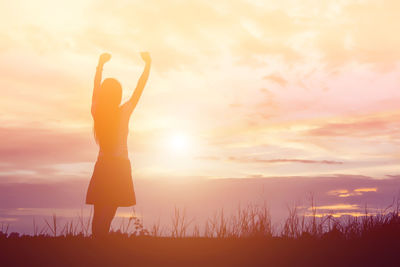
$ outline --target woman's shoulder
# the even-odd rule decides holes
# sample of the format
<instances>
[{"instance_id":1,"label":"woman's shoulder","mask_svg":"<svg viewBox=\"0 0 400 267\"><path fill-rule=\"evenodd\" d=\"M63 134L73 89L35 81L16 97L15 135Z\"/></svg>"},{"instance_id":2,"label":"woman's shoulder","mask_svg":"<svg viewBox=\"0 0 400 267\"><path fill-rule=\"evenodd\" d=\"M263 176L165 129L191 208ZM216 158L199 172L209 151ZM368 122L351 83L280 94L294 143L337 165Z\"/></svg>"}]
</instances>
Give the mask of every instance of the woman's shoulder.
<instances>
[{"instance_id":1,"label":"woman's shoulder","mask_svg":"<svg viewBox=\"0 0 400 267\"><path fill-rule=\"evenodd\" d=\"M130 101L126 102L120 106L120 116L123 120L126 119L124 120L129 120L130 117L132 113L132 111L131 106L129 102Z\"/></svg>"}]
</instances>

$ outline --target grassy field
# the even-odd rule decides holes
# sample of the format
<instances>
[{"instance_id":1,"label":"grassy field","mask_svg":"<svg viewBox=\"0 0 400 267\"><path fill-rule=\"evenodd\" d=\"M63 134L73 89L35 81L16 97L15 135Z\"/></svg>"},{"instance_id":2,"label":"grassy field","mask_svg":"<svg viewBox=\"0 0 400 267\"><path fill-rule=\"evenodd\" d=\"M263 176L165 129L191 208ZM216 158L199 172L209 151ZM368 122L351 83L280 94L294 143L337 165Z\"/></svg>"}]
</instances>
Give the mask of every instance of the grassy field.
<instances>
[{"instance_id":1,"label":"grassy field","mask_svg":"<svg viewBox=\"0 0 400 267\"><path fill-rule=\"evenodd\" d=\"M73 236L69 237L27 237L2 239L0 242L1 266L398 266L398 253L399 235L395 236L367 237L349 240L302 238L295 239L279 238L189 238L137 237L131 238L116 235L101 241L97 241L90 238Z\"/></svg>"},{"instance_id":2,"label":"grassy field","mask_svg":"<svg viewBox=\"0 0 400 267\"><path fill-rule=\"evenodd\" d=\"M138 218L132 217L120 224L120 229L110 233L108 237L102 240L95 240L91 238L89 229L90 221L78 220L77 224L67 223L61 227L57 226L57 217L51 221L46 221L44 230L38 230L32 235L20 235L16 233L7 233L7 227L3 226L0 236L0 250L1 266L399 266L398 252L400 237L400 219L397 207L378 214L356 217L336 218L332 216L318 217L315 210L312 216L299 215L295 208L289 210L289 215L283 225L276 229L272 228L268 208L250 206L238 211L236 215L225 218L223 211L210 218L203 227L192 225L189 232L189 227L193 222L187 220L182 212L175 210L169 231L162 232L157 224L146 230Z\"/></svg>"}]
</instances>

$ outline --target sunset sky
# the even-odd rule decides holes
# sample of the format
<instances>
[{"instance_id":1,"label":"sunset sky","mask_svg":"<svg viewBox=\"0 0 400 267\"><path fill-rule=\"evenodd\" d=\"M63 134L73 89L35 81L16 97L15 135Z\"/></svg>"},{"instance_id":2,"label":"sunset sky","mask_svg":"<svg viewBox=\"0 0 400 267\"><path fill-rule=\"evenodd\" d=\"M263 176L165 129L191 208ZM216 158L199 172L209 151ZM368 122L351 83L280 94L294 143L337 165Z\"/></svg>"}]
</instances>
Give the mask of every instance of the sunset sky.
<instances>
[{"instance_id":1,"label":"sunset sky","mask_svg":"<svg viewBox=\"0 0 400 267\"><path fill-rule=\"evenodd\" d=\"M98 149L93 138L90 108L93 80L98 57L103 52L112 53L112 60L104 66L103 77L116 77L124 87L124 100L131 95L144 66L139 51L150 51L153 61L150 77L141 99L131 119L128 144L134 179L157 179L170 180L208 178L258 178L267 177L356 175L382 179L400 175L400 37L398 33L400 2L395 0L275 1L88 1L38 1L1 1L0 36L0 86L2 94L0 101L0 183L19 182L60 182L90 179Z\"/></svg>"}]
</instances>

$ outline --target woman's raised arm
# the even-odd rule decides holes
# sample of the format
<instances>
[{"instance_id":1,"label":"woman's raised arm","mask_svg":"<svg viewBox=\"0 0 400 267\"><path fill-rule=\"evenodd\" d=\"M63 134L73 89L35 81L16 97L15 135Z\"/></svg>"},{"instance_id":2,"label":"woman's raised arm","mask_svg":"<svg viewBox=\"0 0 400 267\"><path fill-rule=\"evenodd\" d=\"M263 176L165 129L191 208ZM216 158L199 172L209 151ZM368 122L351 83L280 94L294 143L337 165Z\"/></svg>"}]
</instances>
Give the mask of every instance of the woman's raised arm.
<instances>
[{"instance_id":1,"label":"woman's raised arm","mask_svg":"<svg viewBox=\"0 0 400 267\"><path fill-rule=\"evenodd\" d=\"M104 64L111 59L111 55L108 53L104 53L100 55L98 65L96 69L96 72L94 80L94 85L92 99L92 101L91 112L93 116L95 109L95 103L97 98L101 83L102 77L102 72Z\"/></svg>"},{"instance_id":2,"label":"woman's raised arm","mask_svg":"<svg viewBox=\"0 0 400 267\"><path fill-rule=\"evenodd\" d=\"M133 94L127 102L130 108L130 112L132 112L136 106L139 100L145 86L147 82L150 70L151 64L151 58L149 53L147 52L143 52L142 51L141 56L145 63L146 64L143 72L141 76L138 81L138 82Z\"/></svg>"}]
</instances>

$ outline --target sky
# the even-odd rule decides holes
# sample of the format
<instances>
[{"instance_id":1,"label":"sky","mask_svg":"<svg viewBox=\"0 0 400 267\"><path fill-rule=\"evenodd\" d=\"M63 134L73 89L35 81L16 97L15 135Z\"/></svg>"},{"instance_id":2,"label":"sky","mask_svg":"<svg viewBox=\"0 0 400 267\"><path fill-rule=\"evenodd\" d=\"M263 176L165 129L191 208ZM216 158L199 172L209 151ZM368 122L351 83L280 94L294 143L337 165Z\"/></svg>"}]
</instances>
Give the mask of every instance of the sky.
<instances>
[{"instance_id":1,"label":"sky","mask_svg":"<svg viewBox=\"0 0 400 267\"><path fill-rule=\"evenodd\" d=\"M394 0L290 1L219 1L38 1L0 1L0 87L3 95L0 101L0 184L47 184L89 181L98 150L93 138L90 108L93 80L98 57L103 52L112 53L112 60L104 66L103 77L115 77L121 82L125 101L135 87L144 65L139 56L139 51L149 51L153 60L150 78L140 101L131 119L128 146L135 181L158 179L164 183L202 179L292 177L367 177L371 179L390 179L399 175L400 153L400 36L395 32L400 22L398 14L400 3ZM342 186L331 190L349 190Z\"/></svg>"}]
</instances>

